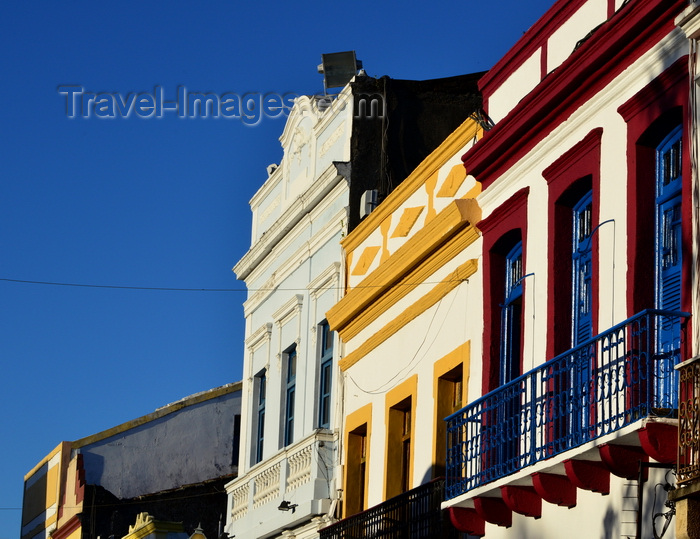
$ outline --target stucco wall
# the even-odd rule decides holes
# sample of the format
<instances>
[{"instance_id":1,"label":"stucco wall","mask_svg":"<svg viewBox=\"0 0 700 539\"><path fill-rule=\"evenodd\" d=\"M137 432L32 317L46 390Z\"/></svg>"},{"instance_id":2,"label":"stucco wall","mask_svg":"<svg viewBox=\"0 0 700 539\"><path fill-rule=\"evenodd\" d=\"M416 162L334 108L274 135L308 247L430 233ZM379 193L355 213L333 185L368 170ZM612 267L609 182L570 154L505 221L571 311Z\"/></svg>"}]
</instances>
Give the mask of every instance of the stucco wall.
<instances>
[{"instance_id":1,"label":"stucco wall","mask_svg":"<svg viewBox=\"0 0 700 539\"><path fill-rule=\"evenodd\" d=\"M100 485L119 498L128 498L201 482L235 473L238 464L234 460L238 439L234 437L234 418L240 414L240 390L184 407L174 412L103 439L85 445L78 450L83 456L87 484Z\"/></svg>"}]
</instances>

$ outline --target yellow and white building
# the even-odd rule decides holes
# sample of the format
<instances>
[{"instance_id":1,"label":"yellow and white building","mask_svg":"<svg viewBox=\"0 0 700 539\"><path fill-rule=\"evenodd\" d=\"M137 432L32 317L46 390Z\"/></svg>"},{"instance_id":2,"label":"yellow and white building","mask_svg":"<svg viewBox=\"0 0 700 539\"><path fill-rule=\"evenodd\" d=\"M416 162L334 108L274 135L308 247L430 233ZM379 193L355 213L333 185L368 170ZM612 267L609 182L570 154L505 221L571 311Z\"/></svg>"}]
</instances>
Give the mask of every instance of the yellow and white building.
<instances>
[{"instance_id":1,"label":"yellow and white building","mask_svg":"<svg viewBox=\"0 0 700 539\"><path fill-rule=\"evenodd\" d=\"M339 363L345 389L343 405L345 420L341 451L343 468L343 515L345 519L322 531L322 537L330 537L344 526L367 526L365 516L355 521L349 517L408 491L432 499L432 518L440 515L441 484L432 481L443 476L446 455L444 417L461 408L472 391L474 367L472 357L478 357L481 344L470 329L469 318L480 315L479 303L472 300L474 287L480 287L478 230L474 226L482 217L476 198L481 186L467 175L460 157L482 136L482 128L474 118L469 118L418 166L342 243L346 256L348 292L326 315L343 342L343 355ZM411 509L408 498L400 504Z\"/></svg>"}]
</instances>

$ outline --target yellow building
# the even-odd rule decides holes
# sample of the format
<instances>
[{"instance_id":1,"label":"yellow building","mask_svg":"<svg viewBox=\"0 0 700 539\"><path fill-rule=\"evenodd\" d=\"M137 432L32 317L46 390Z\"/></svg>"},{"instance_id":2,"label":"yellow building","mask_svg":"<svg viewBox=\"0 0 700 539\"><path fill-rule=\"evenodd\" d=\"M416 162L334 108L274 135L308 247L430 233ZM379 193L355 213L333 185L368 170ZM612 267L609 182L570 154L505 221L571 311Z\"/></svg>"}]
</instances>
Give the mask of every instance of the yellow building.
<instances>
[{"instance_id":1,"label":"yellow building","mask_svg":"<svg viewBox=\"0 0 700 539\"><path fill-rule=\"evenodd\" d=\"M185 538L200 524L211 538L218 536L227 504L223 486L236 476L239 444L241 383L237 382L195 394L160 408L149 414L73 442L62 442L25 475L22 515L21 539L89 539L124 536L131 532L137 517L145 511L158 522L181 522ZM173 532L165 523L157 528ZM139 533L151 528L138 525Z\"/></svg>"},{"instance_id":2,"label":"yellow building","mask_svg":"<svg viewBox=\"0 0 700 539\"><path fill-rule=\"evenodd\" d=\"M345 252L348 289L345 297L326 314L333 330L338 331L344 346L340 366L344 380L344 429L341 452L344 472L343 489L343 520L322 531L320 537L336 537L344 530L368 530L371 526L400 527L429 526L436 537L455 532L441 521L440 506L446 451L444 417L461 408L466 401L470 377L472 344L465 325L470 283L478 274L480 246L474 243L480 237L474 225L482 214L474 198L481 188L466 172L460 157L481 137L482 129L476 117L467 119L400 184L342 243ZM382 518L374 519L365 514L354 516L368 508Z\"/></svg>"}]
</instances>

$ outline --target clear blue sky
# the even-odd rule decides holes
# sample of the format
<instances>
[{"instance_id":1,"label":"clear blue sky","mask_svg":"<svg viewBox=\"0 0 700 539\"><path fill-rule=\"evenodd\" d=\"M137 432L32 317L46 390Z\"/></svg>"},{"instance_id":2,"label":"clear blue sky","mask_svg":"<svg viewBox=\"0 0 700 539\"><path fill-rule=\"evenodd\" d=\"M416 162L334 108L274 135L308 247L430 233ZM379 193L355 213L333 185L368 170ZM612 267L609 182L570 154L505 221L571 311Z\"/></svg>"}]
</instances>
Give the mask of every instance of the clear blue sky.
<instances>
[{"instance_id":1,"label":"clear blue sky","mask_svg":"<svg viewBox=\"0 0 700 539\"><path fill-rule=\"evenodd\" d=\"M280 136L285 119L265 119L253 128L236 119L180 119L172 112L161 118L66 118L66 98L57 91L59 85L78 85L91 92L150 93L161 85L166 100L174 100L178 86L201 92L321 93L322 77L315 71L323 53L355 49L369 75L408 79L430 79L489 69L548 8L552 0L450 1L423 3L373 2L244 2L218 0L210 2L5 2L0 28L2 71L0 87L0 279L140 287L243 289L230 269L250 247L249 199L266 178L265 165L281 160ZM244 293L131 290L26 284L1 280L0 285L0 439L0 539L19 538L23 475L62 440L75 440L145 414L190 394L241 379L242 373Z\"/></svg>"}]
</instances>

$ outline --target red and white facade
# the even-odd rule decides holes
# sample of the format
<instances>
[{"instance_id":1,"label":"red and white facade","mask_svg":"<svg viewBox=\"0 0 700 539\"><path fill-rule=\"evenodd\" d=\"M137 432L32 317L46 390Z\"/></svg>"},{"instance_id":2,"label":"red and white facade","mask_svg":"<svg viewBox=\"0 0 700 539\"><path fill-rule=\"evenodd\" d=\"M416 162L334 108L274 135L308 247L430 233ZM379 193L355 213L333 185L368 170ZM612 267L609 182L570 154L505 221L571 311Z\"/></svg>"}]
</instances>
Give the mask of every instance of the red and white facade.
<instances>
[{"instance_id":1,"label":"red and white facade","mask_svg":"<svg viewBox=\"0 0 700 539\"><path fill-rule=\"evenodd\" d=\"M699 293L694 275L697 258L697 187L691 155L690 41L677 22L688 3L684 0L559 0L480 81L485 109L495 125L462 158L468 174L482 185L477 200L482 213L479 270L470 280L470 303L466 321L472 356L466 408L448 419L447 498L443 505L459 530L486 537L562 537L617 537L652 536L653 514L666 512L664 484L674 484L672 469L677 451L677 381L672 367L697 355L697 331L694 319ZM665 521L657 517L657 534Z\"/></svg>"}]
</instances>

